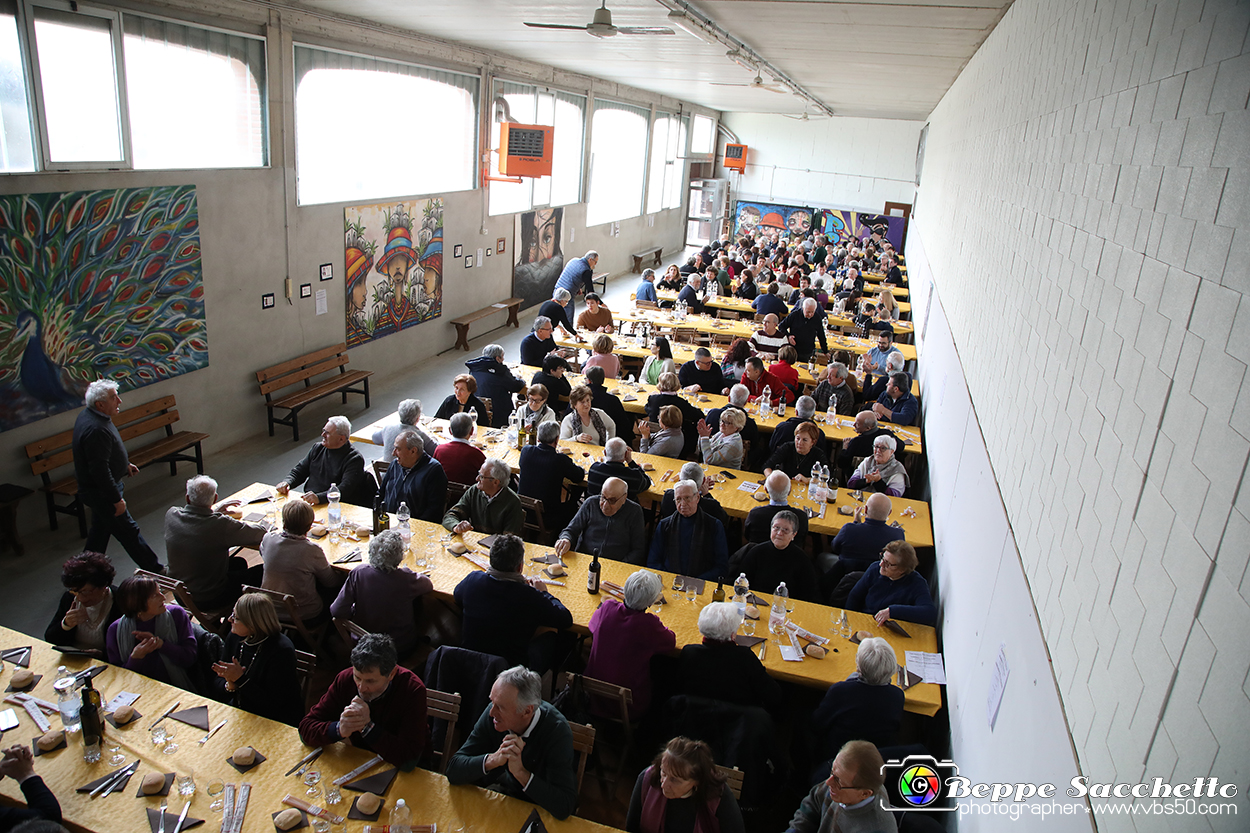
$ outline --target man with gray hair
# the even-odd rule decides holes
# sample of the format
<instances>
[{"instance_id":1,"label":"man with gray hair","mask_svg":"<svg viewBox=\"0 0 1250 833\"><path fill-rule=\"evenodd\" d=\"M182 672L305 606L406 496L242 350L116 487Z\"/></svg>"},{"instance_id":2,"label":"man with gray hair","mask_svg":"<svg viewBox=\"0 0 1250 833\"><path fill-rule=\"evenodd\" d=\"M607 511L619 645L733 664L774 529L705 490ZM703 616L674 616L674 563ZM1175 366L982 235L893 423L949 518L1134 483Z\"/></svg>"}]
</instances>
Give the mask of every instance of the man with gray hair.
<instances>
[{"instance_id":1,"label":"man with gray hair","mask_svg":"<svg viewBox=\"0 0 1250 833\"><path fill-rule=\"evenodd\" d=\"M401 503L406 503L412 519L438 523L442 516L447 489L448 478L441 465L437 460L425 453L422 443L415 431L405 430L397 436L394 443L393 460L384 477L381 486L387 511L393 513L398 512Z\"/></svg>"},{"instance_id":2,"label":"man with gray hair","mask_svg":"<svg viewBox=\"0 0 1250 833\"><path fill-rule=\"evenodd\" d=\"M451 758L445 774L451 784L474 784L531 802L545 809L559 820L570 816L577 805L577 783L572 733L566 720L554 706L542 700L540 676L520 665L500 672L491 689L489 706L477 720L467 740Z\"/></svg>"},{"instance_id":3,"label":"man with gray hair","mask_svg":"<svg viewBox=\"0 0 1250 833\"><path fill-rule=\"evenodd\" d=\"M422 415L422 409L420 400L409 398L401 401L398 406L399 423L387 425L376 430L371 437L373 443L382 447L381 460L388 460L392 457L394 439L401 431L408 430L414 431L418 435L427 454L433 455L438 442L419 426Z\"/></svg>"},{"instance_id":4,"label":"man with gray hair","mask_svg":"<svg viewBox=\"0 0 1250 833\"><path fill-rule=\"evenodd\" d=\"M123 478L139 473L138 467L130 463L127 451L112 418L120 412L122 402L116 381L96 380L88 386L85 396L85 408L75 420L72 437L72 449L75 475L78 487L78 499L91 510L91 525L84 545L86 550L104 553L110 537L115 537L138 566L151 572L164 573L165 568L144 538L138 525L128 511L124 495Z\"/></svg>"},{"instance_id":5,"label":"man with gray hair","mask_svg":"<svg viewBox=\"0 0 1250 833\"><path fill-rule=\"evenodd\" d=\"M570 550L598 555L599 557L639 565L644 564L646 553L645 520L640 505L629 498L626 482L617 477L608 477L597 498L589 497L584 500L569 525L560 533L554 549L561 558Z\"/></svg>"},{"instance_id":6,"label":"man with gray hair","mask_svg":"<svg viewBox=\"0 0 1250 833\"><path fill-rule=\"evenodd\" d=\"M568 289L557 288L553 290L552 298L541 305L539 315L549 319L553 327L561 330L565 338L576 338L576 332L567 309L572 301L572 295Z\"/></svg>"},{"instance_id":7,"label":"man with gray hair","mask_svg":"<svg viewBox=\"0 0 1250 833\"><path fill-rule=\"evenodd\" d=\"M904 540L905 534L902 529L890 526L887 521L892 511L892 502L886 494L876 493L868 497L862 511L857 507L853 522L842 525L830 545L830 553L821 554L817 567L823 572L822 589L826 598L846 573L866 570L878 558L885 545L891 542Z\"/></svg>"},{"instance_id":8,"label":"man with gray hair","mask_svg":"<svg viewBox=\"0 0 1250 833\"><path fill-rule=\"evenodd\" d=\"M744 536L747 542L755 545L770 539L772 520L781 511L789 511L795 513L797 520L795 543L801 548L806 546L808 527L807 514L801 509L789 506L788 499L791 489L791 479L782 471L777 470L769 474L765 479L765 487L769 502L750 510L744 523Z\"/></svg>"},{"instance_id":9,"label":"man with gray hair","mask_svg":"<svg viewBox=\"0 0 1250 833\"><path fill-rule=\"evenodd\" d=\"M559 349L553 337L553 324L552 319L546 316L540 315L535 319L533 331L522 340L520 347L520 356L522 364L537 367L542 367L545 358Z\"/></svg>"},{"instance_id":10,"label":"man with gray hair","mask_svg":"<svg viewBox=\"0 0 1250 833\"><path fill-rule=\"evenodd\" d=\"M338 486L342 502L362 506L370 506L375 492L373 480L365 474L363 458L350 443L351 425L345 416L332 416L327 421L321 434L321 440L313 445L307 454L276 487L279 494L286 495L291 488L305 484L306 490L301 499L314 506L327 502L327 494L332 484Z\"/></svg>"},{"instance_id":11,"label":"man with gray hair","mask_svg":"<svg viewBox=\"0 0 1250 833\"><path fill-rule=\"evenodd\" d=\"M466 413L458 413L451 416L448 429L451 439L437 446L433 456L442 466L449 481L466 485L472 483L486 458L484 453L472 444L471 439L477 427L471 415Z\"/></svg>"},{"instance_id":12,"label":"man with gray hair","mask_svg":"<svg viewBox=\"0 0 1250 833\"><path fill-rule=\"evenodd\" d=\"M258 548L267 530L264 526L237 520L223 511L242 502L236 499L218 505L217 482L207 475L197 475L186 482L186 505L170 507L165 515L164 532L169 575L183 582L191 592L198 606L206 610L229 608L238 598L244 584L259 585L263 578L263 567L249 568L245 559L229 554L237 547Z\"/></svg>"},{"instance_id":13,"label":"man with gray hair","mask_svg":"<svg viewBox=\"0 0 1250 833\"><path fill-rule=\"evenodd\" d=\"M654 285L655 273L653 269L649 268L643 270L640 282L635 291L635 297L636 301L649 302L658 306L659 302L658 296Z\"/></svg>"},{"instance_id":14,"label":"man with gray hair","mask_svg":"<svg viewBox=\"0 0 1250 833\"><path fill-rule=\"evenodd\" d=\"M711 493L711 489L715 481L709 476L705 476L703 469L698 462L690 461L683 464L679 472L680 480L689 480L698 486L700 495L699 504L700 509L719 521L729 536L730 524L726 511ZM669 517L676 512L674 489L669 488L665 493L661 501L657 520Z\"/></svg>"},{"instance_id":15,"label":"man with gray hair","mask_svg":"<svg viewBox=\"0 0 1250 833\"><path fill-rule=\"evenodd\" d=\"M524 394L526 387L524 382L513 375L504 361L504 348L497 344L488 344L483 348L481 356L464 362L477 384L476 395L480 398L486 398L491 400L492 427L505 427L515 407L511 396L515 393Z\"/></svg>"},{"instance_id":16,"label":"man with gray hair","mask_svg":"<svg viewBox=\"0 0 1250 833\"><path fill-rule=\"evenodd\" d=\"M849 374L848 368L840 362L833 362L828 367L812 395L818 410L824 412L830 411L840 415L853 415L855 411L855 395L847 381Z\"/></svg>"},{"instance_id":17,"label":"man with gray hair","mask_svg":"<svg viewBox=\"0 0 1250 833\"><path fill-rule=\"evenodd\" d=\"M581 490L579 484L585 479L585 472L571 457L558 452L560 423L548 421L539 424L537 430L537 444L522 447L519 458L519 494L542 502L545 526L549 529L562 528L572 517L577 507L577 498ZM567 487L568 498L563 497Z\"/></svg>"},{"instance_id":18,"label":"man with gray hair","mask_svg":"<svg viewBox=\"0 0 1250 833\"><path fill-rule=\"evenodd\" d=\"M702 284L702 279L698 273L691 273L688 278L686 285L680 291L677 299L678 303L685 303L689 311L694 314L703 314L704 308L699 290Z\"/></svg>"},{"instance_id":19,"label":"man with gray hair","mask_svg":"<svg viewBox=\"0 0 1250 833\"><path fill-rule=\"evenodd\" d=\"M682 480L674 486L673 495L677 512L657 522L647 562L649 568L710 580L726 580L728 568L728 551L725 530L720 521L700 509L699 485L689 480Z\"/></svg>"},{"instance_id":20,"label":"man with gray hair","mask_svg":"<svg viewBox=\"0 0 1250 833\"><path fill-rule=\"evenodd\" d=\"M595 495L599 494L606 480L613 477L621 479L627 486L629 499L636 502L639 494L649 488L652 482L649 476L636 462L632 461L632 451L623 439L614 436L606 442L604 449L604 460L592 464L586 476L587 486L587 495Z\"/></svg>"},{"instance_id":21,"label":"man with gray hair","mask_svg":"<svg viewBox=\"0 0 1250 833\"><path fill-rule=\"evenodd\" d=\"M584 295L594 292L594 270L597 266L599 259L599 254L594 250L590 250L583 257L570 260L566 265L556 283L556 288L566 290L572 295L580 294ZM568 311L570 319L575 309L575 303L570 301Z\"/></svg>"},{"instance_id":22,"label":"man with gray hair","mask_svg":"<svg viewBox=\"0 0 1250 833\"><path fill-rule=\"evenodd\" d=\"M800 305L781 322L779 331L789 337L789 341L796 349L801 361L806 362L811 358L814 351L814 342L819 341L821 352L828 352L828 347L824 327L824 319L817 315L818 304L814 298L805 298Z\"/></svg>"},{"instance_id":23,"label":"man with gray hair","mask_svg":"<svg viewBox=\"0 0 1250 833\"><path fill-rule=\"evenodd\" d=\"M523 528L524 512L518 496L510 487L511 471L507 463L497 458L487 458L480 468L475 485L469 488L455 505L447 510L442 523L445 528L456 534L474 530L489 534L508 533L519 535Z\"/></svg>"},{"instance_id":24,"label":"man with gray hair","mask_svg":"<svg viewBox=\"0 0 1250 833\"><path fill-rule=\"evenodd\" d=\"M795 403L795 414L776 426L770 439L768 450L770 455L786 443L793 443L795 430L799 424L806 423L815 424L816 402L812 396L799 396ZM817 424L817 434L816 447L828 458L828 439Z\"/></svg>"},{"instance_id":25,"label":"man with gray hair","mask_svg":"<svg viewBox=\"0 0 1250 833\"><path fill-rule=\"evenodd\" d=\"M874 379L873 383L865 389L862 399L866 403L872 403L878 401L885 392L890 376L897 372L903 372L906 365L905 357L897 349L888 354L884 373Z\"/></svg>"}]
</instances>

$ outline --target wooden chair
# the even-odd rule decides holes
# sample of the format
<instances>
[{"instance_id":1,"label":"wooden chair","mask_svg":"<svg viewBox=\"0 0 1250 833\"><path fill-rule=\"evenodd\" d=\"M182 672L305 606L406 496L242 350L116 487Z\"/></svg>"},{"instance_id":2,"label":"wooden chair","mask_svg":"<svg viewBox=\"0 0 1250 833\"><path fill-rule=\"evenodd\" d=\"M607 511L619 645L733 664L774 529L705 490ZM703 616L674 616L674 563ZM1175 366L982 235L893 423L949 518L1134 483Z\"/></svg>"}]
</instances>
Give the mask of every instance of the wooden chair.
<instances>
[{"instance_id":1,"label":"wooden chair","mask_svg":"<svg viewBox=\"0 0 1250 833\"><path fill-rule=\"evenodd\" d=\"M568 721L573 737L573 747L578 756L577 775L577 790L580 795L586 764L589 756L593 750L596 731L593 726Z\"/></svg>"},{"instance_id":2,"label":"wooden chair","mask_svg":"<svg viewBox=\"0 0 1250 833\"><path fill-rule=\"evenodd\" d=\"M523 540L533 543L547 544L549 539L549 532L545 524L542 502L532 497L520 495L520 500L524 511Z\"/></svg>"},{"instance_id":3,"label":"wooden chair","mask_svg":"<svg viewBox=\"0 0 1250 833\"><path fill-rule=\"evenodd\" d=\"M350 619L345 618L335 617L332 622L340 637L349 650L353 647L358 640L369 633L368 631Z\"/></svg>"},{"instance_id":4,"label":"wooden chair","mask_svg":"<svg viewBox=\"0 0 1250 833\"><path fill-rule=\"evenodd\" d=\"M447 725L444 742L441 750L431 750L431 754L435 757L439 773L445 773L451 755L456 747L455 730L461 708L461 695L457 693L449 693L427 688L426 693L428 719L439 719L447 721Z\"/></svg>"},{"instance_id":5,"label":"wooden chair","mask_svg":"<svg viewBox=\"0 0 1250 833\"><path fill-rule=\"evenodd\" d=\"M137 569L133 575L151 579L158 585L162 592L170 596L207 630L220 635L224 629L226 618L232 611L232 607L205 612L198 607L191 592L183 582L168 576Z\"/></svg>"},{"instance_id":6,"label":"wooden chair","mask_svg":"<svg viewBox=\"0 0 1250 833\"><path fill-rule=\"evenodd\" d=\"M761 323L766 316L764 314L756 313L753 317L755 323Z\"/></svg>"},{"instance_id":7,"label":"wooden chair","mask_svg":"<svg viewBox=\"0 0 1250 833\"><path fill-rule=\"evenodd\" d=\"M711 344L717 346L728 347L739 337L731 333L716 332L711 334Z\"/></svg>"},{"instance_id":8,"label":"wooden chair","mask_svg":"<svg viewBox=\"0 0 1250 833\"><path fill-rule=\"evenodd\" d=\"M672 330L672 337L673 341L681 343L694 343L698 340L699 332L692 328L674 327Z\"/></svg>"},{"instance_id":9,"label":"wooden chair","mask_svg":"<svg viewBox=\"0 0 1250 833\"><path fill-rule=\"evenodd\" d=\"M740 316L739 312L725 309L717 309L716 318L720 319L739 320Z\"/></svg>"},{"instance_id":10,"label":"wooden chair","mask_svg":"<svg viewBox=\"0 0 1250 833\"><path fill-rule=\"evenodd\" d=\"M312 678L316 668L316 655L295 649L296 673L299 680L299 686L304 699L305 708L307 706L311 689Z\"/></svg>"},{"instance_id":11,"label":"wooden chair","mask_svg":"<svg viewBox=\"0 0 1250 833\"><path fill-rule=\"evenodd\" d=\"M635 724L630 718L630 708L633 702L632 689L582 675L568 674L569 680L573 682L580 681L584 691L592 698L605 705L614 704L618 711L615 716L603 716L602 719L621 726L623 740L616 770L611 780L617 784L623 771L633 744Z\"/></svg>"},{"instance_id":12,"label":"wooden chair","mask_svg":"<svg viewBox=\"0 0 1250 833\"><path fill-rule=\"evenodd\" d=\"M644 300L635 300L635 305L637 309L659 310L659 305L656 303Z\"/></svg>"},{"instance_id":13,"label":"wooden chair","mask_svg":"<svg viewBox=\"0 0 1250 833\"><path fill-rule=\"evenodd\" d=\"M390 461L376 460L372 462L372 466L375 478L380 487L383 482L386 474L390 466Z\"/></svg>"},{"instance_id":14,"label":"wooden chair","mask_svg":"<svg viewBox=\"0 0 1250 833\"><path fill-rule=\"evenodd\" d=\"M258 587L245 585L242 589L242 593L260 593L269 597L279 611L285 610L290 621L280 621L283 629L297 633L307 646L314 652L318 651L322 639L326 632L329 622L324 623L312 629L308 627L298 615L293 596Z\"/></svg>"},{"instance_id":15,"label":"wooden chair","mask_svg":"<svg viewBox=\"0 0 1250 833\"><path fill-rule=\"evenodd\" d=\"M486 413L488 421L488 425L493 425L493 403L491 398L485 397L478 397L479 401L481 401L486 410Z\"/></svg>"},{"instance_id":16,"label":"wooden chair","mask_svg":"<svg viewBox=\"0 0 1250 833\"><path fill-rule=\"evenodd\" d=\"M447 485L447 494L444 512L457 503L466 491L470 488L470 484L464 484L452 481L449 481Z\"/></svg>"},{"instance_id":17,"label":"wooden chair","mask_svg":"<svg viewBox=\"0 0 1250 833\"><path fill-rule=\"evenodd\" d=\"M740 799L744 773L736 767L730 768L718 765L715 765L715 771L724 777L735 799Z\"/></svg>"}]
</instances>

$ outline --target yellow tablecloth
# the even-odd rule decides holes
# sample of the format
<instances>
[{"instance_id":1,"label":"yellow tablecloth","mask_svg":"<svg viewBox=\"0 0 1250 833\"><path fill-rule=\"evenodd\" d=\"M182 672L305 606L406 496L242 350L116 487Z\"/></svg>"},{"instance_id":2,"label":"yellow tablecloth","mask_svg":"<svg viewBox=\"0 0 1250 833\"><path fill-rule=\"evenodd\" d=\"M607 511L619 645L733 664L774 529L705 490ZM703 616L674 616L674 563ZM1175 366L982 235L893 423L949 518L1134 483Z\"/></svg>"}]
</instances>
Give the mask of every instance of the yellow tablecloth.
<instances>
[{"instance_id":1,"label":"yellow tablecloth","mask_svg":"<svg viewBox=\"0 0 1250 833\"><path fill-rule=\"evenodd\" d=\"M206 789L211 780L253 785L243 828L250 833L273 833L271 814L283 808L282 798L289 793L304 799L305 786L293 776L282 775L311 750L300 742L297 730L109 665L92 683L101 690L104 701L124 690L141 695L135 706L144 716L118 730L106 724L101 761L87 765L82 759L81 734L72 735L66 748L35 758L35 770L59 799L66 822L76 828L107 833L125 830L147 830L145 808L159 808L159 796L135 798L142 775L151 772L193 773L197 786L188 815L207 821L199 830L218 831L222 815L212 812ZM436 823L440 831L467 828L508 833L519 829L534 805L472 786L451 786L442 775L424 770L399 774L387 793L381 825L394 801L402 797L412 807L414 823ZM31 693L44 700L57 701L52 687L58 664L79 671L89 666L85 659L62 656L45 642L0 626L0 647L34 646L30 669L44 676ZM168 756L152 745L147 734L151 723L177 701L180 709L207 704L210 728L224 719L230 721L202 747L197 742L206 733L168 718L161 724L174 730L179 749ZM114 771L107 763L113 738L121 742L127 765L138 755L143 763L122 792L94 799L74 789ZM338 742L327 747L313 767L322 773L323 784L365 763L373 754ZM268 759L242 776L225 761L237 747L251 745ZM21 706L3 705L16 709L20 726L5 735L4 744L26 743L42 734ZM608 827L574 817L562 822L539 810L550 831L609 831ZM25 803L13 779L0 781L0 795ZM176 815L185 803L174 786L168 799L168 812ZM355 793L344 790L344 801L331 809L345 817ZM0 680L6 686L14 666L6 661ZM349 820L345 829L358 833L366 822ZM47 718L54 728L60 728L59 715ZM325 806L323 797L312 801ZM370 771L383 771L385 763Z\"/></svg>"}]
</instances>

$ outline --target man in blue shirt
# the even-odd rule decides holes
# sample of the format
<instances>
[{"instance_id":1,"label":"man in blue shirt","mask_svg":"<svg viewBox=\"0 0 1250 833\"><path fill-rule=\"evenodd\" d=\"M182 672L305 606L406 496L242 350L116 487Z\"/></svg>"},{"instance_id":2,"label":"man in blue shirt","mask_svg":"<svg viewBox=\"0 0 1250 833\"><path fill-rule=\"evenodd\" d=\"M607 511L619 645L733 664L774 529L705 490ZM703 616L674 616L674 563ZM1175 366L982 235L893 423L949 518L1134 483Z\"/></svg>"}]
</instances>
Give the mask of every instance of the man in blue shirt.
<instances>
[{"instance_id":1,"label":"man in blue shirt","mask_svg":"<svg viewBox=\"0 0 1250 833\"><path fill-rule=\"evenodd\" d=\"M635 292L636 301L645 301L659 305L659 300L654 285L655 271L649 268L643 271L641 281Z\"/></svg>"},{"instance_id":2,"label":"man in blue shirt","mask_svg":"<svg viewBox=\"0 0 1250 833\"><path fill-rule=\"evenodd\" d=\"M918 414L918 401L910 392L910 382L909 375L903 371L891 375L885 391L871 408L879 420L901 425L914 425Z\"/></svg>"},{"instance_id":3,"label":"man in blue shirt","mask_svg":"<svg viewBox=\"0 0 1250 833\"><path fill-rule=\"evenodd\" d=\"M578 293L585 295L594 291L593 273L599 259L597 251L591 250L582 257L571 260L564 268L556 283L556 289L566 289L573 298L569 301L568 316L570 320L574 319L575 298Z\"/></svg>"}]
</instances>

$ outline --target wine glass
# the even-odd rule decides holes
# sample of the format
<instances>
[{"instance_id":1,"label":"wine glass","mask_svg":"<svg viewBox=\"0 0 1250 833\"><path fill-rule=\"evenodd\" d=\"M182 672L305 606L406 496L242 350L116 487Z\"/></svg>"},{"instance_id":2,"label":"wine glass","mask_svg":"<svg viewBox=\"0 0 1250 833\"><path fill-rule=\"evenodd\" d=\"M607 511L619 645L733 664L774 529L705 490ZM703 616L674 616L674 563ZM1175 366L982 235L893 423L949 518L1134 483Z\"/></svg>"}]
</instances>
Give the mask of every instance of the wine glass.
<instances>
[{"instance_id":1,"label":"wine glass","mask_svg":"<svg viewBox=\"0 0 1250 833\"><path fill-rule=\"evenodd\" d=\"M122 751L119 740L113 740L109 748L111 755L107 763L112 767L118 767L125 763L125 757Z\"/></svg>"},{"instance_id":2,"label":"wine glass","mask_svg":"<svg viewBox=\"0 0 1250 833\"><path fill-rule=\"evenodd\" d=\"M684 585L684 590L687 602L694 606L695 600L698 596L696 584L688 580Z\"/></svg>"},{"instance_id":3,"label":"wine glass","mask_svg":"<svg viewBox=\"0 0 1250 833\"><path fill-rule=\"evenodd\" d=\"M165 733L166 744L162 750L163 754L171 755L178 751L179 747L175 737L175 731L171 728L166 728Z\"/></svg>"},{"instance_id":4,"label":"wine glass","mask_svg":"<svg viewBox=\"0 0 1250 833\"><path fill-rule=\"evenodd\" d=\"M151 742L156 746L162 746L166 743L167 735L167 728L163 725L156 725L150 731Z\"/></svg>"},{"instance_id":5,"label":"wine glass","mask_svg":"<svg viewBox=\"0 0 1250 833\"><path fill-rule=\"evenodd\" d=\"M656 616L660 616L664 606L663 597L663 592L657 594L656 598L651 605L652 611Z\"/></svg>"},{"instance_id":6,"label":"wine glass","mask_svg":"<svg viewBox=\"0 0 1250 833\"><path fill-rule=\"evenodd\" d=\"M304 792L309 796L314 798L321 794L321 790L319 784L321 779L321 775L320 771L313 769L306 771L303 777L303 783L309 788Z\"/></svg>"},{"instance_id":7,"label":"wine glass","mask_svg":"<svg viewBox=\"0 0 1250 833\"><path fill-rule=\"evenodd\" d=\"M224 806L224 800L223 796L225 784L222 780L218 779L210 782L207 788L207 793L213 799L210 805L210 810L214 812L221 812Z\"/></svg>"}]
</instances>

